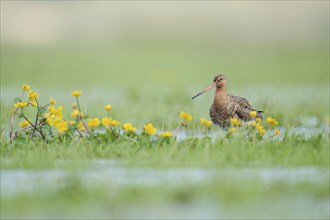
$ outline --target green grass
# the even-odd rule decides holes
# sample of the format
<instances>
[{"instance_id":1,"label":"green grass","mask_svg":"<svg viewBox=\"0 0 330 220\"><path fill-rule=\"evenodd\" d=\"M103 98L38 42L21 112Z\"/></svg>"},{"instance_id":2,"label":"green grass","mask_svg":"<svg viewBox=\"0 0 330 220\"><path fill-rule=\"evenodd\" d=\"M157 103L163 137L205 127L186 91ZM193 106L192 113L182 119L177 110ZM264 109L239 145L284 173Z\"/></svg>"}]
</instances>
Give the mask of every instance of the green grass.
<instances>
[{"instance_id":1,"label":"green grass","mask_svg":"<svg viewBox=\"0 0 330 220\"><path fill-rule=\"evenodd\" d=\"M194 138L181 141L173 141L169 143L140 145L127 141L106 142L98 140L80 140L78 146L74 141L68 144L56 143L45 145L37 141L24 142L12 145L7 143L2 145L1 150L2 161L1 166L4 169L34 169L55 168L59 165L56 160L60 159L72 161L72 165L83 165L94 159L114 159L120 161L123 165L134 166L167 168L172 167L266 167L280 166L284 167L307 166L312 166L329 167L329 138L325 135L318 135L308 138L298 135L293 135L282 141L274 141L270 140L256 141L243 140L238 136L231 139L220 139L214 140L207 138L202 139Z\"/></svg>"}]
</instances>

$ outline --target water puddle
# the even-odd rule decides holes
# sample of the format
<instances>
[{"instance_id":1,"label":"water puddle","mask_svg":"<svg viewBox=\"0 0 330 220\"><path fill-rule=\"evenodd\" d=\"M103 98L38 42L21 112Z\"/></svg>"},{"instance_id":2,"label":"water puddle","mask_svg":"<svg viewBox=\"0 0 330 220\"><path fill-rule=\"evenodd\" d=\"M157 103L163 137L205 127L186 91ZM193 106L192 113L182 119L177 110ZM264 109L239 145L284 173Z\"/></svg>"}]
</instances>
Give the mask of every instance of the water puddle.
<instances>
[{"instance_id":1,"label":"water puddle","mask_svg":"<svg viewBox=\"0 0 330 220\"><path fill-rule=\"evenodd\" d=\"M145 187L152 186L160 186L164 184L172 186L179 186L187 183L194 184L208 183L217 180L228 180L241 181L257 179L266 183L270 183L278 181L293 183L304 181L305 182L317 183L325 181L329 181L329 170L324 168L310 167L288 168L225 168L221 169L199 168L176 168L164 169L124 167L115 161L111 160L94 160L89 168L81 170L69 171L57 169L41 170L1 170L1 192L2 196L10 196L22 193L32 193L36 190L55 190L63 185L70 178L76 178L82 183L89 187L96 187L100 184L120 187L127 186L141 186Z\"/></svg>"},{"instance_id":2,"label":"water puddle","mask_svg":"<svg viewBox=\"0 0 330 220\"><path fill-rule=\"evenodd\" d=\"M308 139L316 135L328 135L330 132L330 126L318 127L308 127L301 126L297 127L293 127L289 129L282 127L276 128L280 130L280 135L276 136L274 136L273 131L268 132L263 136L265 140L266 139L279 140L283 140L284 136L296 136L298 135L306 139ZM195 134L193 130L179 131L176 134L177 140L182 141L180 140L185 140L189 138L202 138L209 137L214 140L221 138L225 138L226 134L227 136L227 131L220 129L217 131L215 131L208 134L207 135L203 134Z\"/></svg>"}]
</instances>

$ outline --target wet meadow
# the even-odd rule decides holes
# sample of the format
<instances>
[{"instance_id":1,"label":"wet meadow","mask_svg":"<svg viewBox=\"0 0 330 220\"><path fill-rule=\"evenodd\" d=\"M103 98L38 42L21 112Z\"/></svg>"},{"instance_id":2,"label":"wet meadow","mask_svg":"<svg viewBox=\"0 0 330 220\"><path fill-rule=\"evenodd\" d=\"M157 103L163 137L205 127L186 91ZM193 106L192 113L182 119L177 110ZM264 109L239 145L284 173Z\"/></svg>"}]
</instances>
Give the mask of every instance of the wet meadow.
<instances>
[{"instance_id":1,"label":"wet meadow","mask_svg":"<svg viewBox=\"0 0 330 220\"><path fill-rule=\"evenodd\" d=\"M329 43L324 38L265 42L207 35L202 34L188 38L181 36L160 38L155 35L129 37L85 43L81 40L68 39L54 44L33 45L1 43L1 148L1 219L158 219L330 219L329 166ZM229 130L222 129L210 123L208 112L213 100L214 90L192 100L191 97L210 84L216 73L226 74L229 93L247 98L256 109L264 111L264 120L255 119L248 123L232 120Z\"/></svg>"}]
</instances>

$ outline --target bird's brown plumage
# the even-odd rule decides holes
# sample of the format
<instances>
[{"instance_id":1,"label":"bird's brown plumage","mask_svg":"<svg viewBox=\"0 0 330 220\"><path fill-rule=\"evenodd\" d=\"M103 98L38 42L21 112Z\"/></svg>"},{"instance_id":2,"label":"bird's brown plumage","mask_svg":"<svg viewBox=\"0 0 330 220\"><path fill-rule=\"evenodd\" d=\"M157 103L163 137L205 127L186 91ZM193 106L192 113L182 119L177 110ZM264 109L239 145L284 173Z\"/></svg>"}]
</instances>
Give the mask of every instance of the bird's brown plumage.
<instances>
[{"instance_id":1,"label":"bird's brown plumage","mask_svg":"<svg viewBox=\"0 0 330 220\"><path fill-rule=\"evenodd\" d=\"M253 108L245 98L231 95L227 94L226 87L227 85L225 76L221 74L215 76L212 84L194 97L193 98L197 97L199 95L204 93L212 88L216 87L214 99L209 112L211 119L214 124L218 125L223 128L226 128L230 126L230 118L236 118L242 121L247 121L252 120L250 113L252 111L257 111L257 118L262 118L262 111L258 111Z\"/></svg>"}]
</instances>

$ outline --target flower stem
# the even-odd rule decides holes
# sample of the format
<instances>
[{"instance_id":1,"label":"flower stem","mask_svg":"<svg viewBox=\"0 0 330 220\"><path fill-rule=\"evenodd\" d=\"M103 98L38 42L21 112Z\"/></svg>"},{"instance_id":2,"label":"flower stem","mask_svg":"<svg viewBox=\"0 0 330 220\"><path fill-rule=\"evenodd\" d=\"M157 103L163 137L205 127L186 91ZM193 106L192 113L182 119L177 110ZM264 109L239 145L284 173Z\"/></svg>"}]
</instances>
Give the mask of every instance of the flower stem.
<instances>
[{"instance_id":1,"label":"flower stem","mask_svg":"<svg viewBox=\"0 0 330 220\"><path fill-rule=\"evenodd\" d=\"M32 127L39 132L42 137L45 142L46 140L46 139L41 131L27 118L25 117L27 116L24 116L23 112L22 115L25 120L29 122Z\"/></svg>"},{"instance_id":2,"label":"flower stem","mask_svg":"<svg viewBox=\"0 0 330 220\"><path fill-rule=\"evenodd\" d=\"M80 122L81 120L86 130L91 134L93 133L91 132L86 124L83 119L81 114L81 110L79 100L77 95L76 98L79 114L79 116Z\"/></svg>"},{"instance_id":3,"label":"flower stem","mask_svg":"<svg viewBox=\"0 0 330 220\"><path fill-rule=\"evenodd\" d=\"M38 101L37 100L36 98L35 100L37 104L37 113L35 123L35 127L33 131L30 136L30 138L33 136L36 130L35 128L36 128L38 120L40 110Z\"/></svg>"},{"instance_id":4,"label":"flower stem","mask_svg":"<svg viewBox=\"0 0 330 220\"><path fill-rule=\"evenodd\" d=\"M13 126L14 124L16 114L19 108L16 108L14 112L12 114L9 127L9 133L10 143L12 143Z\"/></svg>"}]
</instances>

